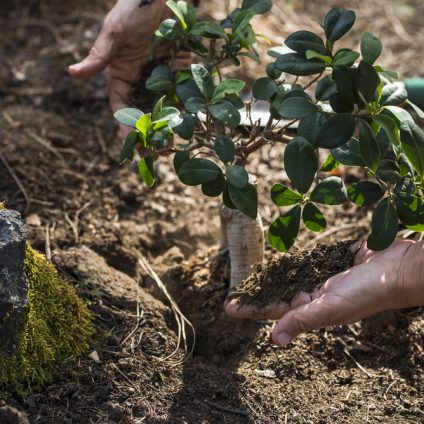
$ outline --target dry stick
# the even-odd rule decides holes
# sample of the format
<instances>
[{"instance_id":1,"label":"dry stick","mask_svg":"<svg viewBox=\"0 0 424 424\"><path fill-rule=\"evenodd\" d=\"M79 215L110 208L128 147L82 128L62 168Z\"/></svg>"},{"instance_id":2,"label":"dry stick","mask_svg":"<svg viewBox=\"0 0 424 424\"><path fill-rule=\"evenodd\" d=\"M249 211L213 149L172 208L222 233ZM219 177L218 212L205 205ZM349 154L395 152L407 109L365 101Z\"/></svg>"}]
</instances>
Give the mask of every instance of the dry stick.
<instances>
[{"instance_id":1,"label":"dry stick","mask_svg":"<svg viewBox=\"0 0 424 424\"><path fill-rule=\"evenodd\" d=\"M143 321L146 322L146 320L143 320L144 312L143 310L141 314L141 316L137 311L137 322L135 327L134 328L128 335L120 344L120 346L123 346L135 333L136 332ZM139 309L139 301L137 301L137 309Z\"/></svg>"},{"instance_id":2,"label":"dry stick","mask_svg":"<svg viewBox=\"0 0 424 424\"><path fill-rule=\"evenodd\" d=\"M213 408L217 409L221 411L237 415L246 416L248 416L249 415L247 411L245 410L235 409L228 407L222 406L205 399L203 402L209 406Z\"/></svg>"},{"instance_id":3,"label":"dry stick","mask_svg":"<svg viewBox=\"0 0 424 424\"><path fill-rule=\"evenodd\" d=\"M25 199L26 203L26 210L25 208L26 213L28 212L31 202L31 200L26 191L23 185L9 164L5 157L1 152L0 155L0 159L3 163L9 173L18 186L21 192Z\"/></svg>"},{"instance_id":4,"label":"dry stick","mask_svg":"<svg viewBox=\"0 0 424 424\"><path fill-rule=\"evenodd\" d=\"M177 353L179 349L181 344L181 340L183 340L185 348L185 353L187 354L186 324L192 329L193 335L193 342L192 346L188 355L181 360L176 362L177 364L182 363L191 356L194 350L196 335L194 327L181 311L164 284L160 279L156 273L152 268L144 256L139 256L138 261L144 271L148 273L155 282L159 288L164 294L168 300L170 304L176 320L178 328L178 339L176 347L172 353L162 360L167 360L173 357Z\"/></svg>"},{"instance_id":5,"label":"dry stick","mask_svg":"<svg viewBox=\"0 0 424 424\"><path fill-rule=\"evenodd\" d=\"M55 148L49 143L31 131L27 129L25 131L27 135L37 142L43 146L59 159L65 162L65 160L63 156L58 152L56 148Z\"/></svg>"},{"instance_id":6,"label":"dry stick","mask_svg":"<svg viewBox=\"0 0 424 424\"><path fill-rule=\"evenodd\" d=\"M347 349L347 348L346 344L342 341L342 344L345 346L343 350L346 355L350 358L361 371L369 377L372 378L375 376L372 374L363 367L350 353Z\"/></svg>"},{"instance_id":7,"label":"dry stick","mask_svg":"<svg viewBox=\"0 0 424 424\"><path fill-rule=\"evenodd\" d=\"M122 372L115 363L112 362L112 365L130 385L137 391L139 391L139 388Z\"/></svg>"}]
</instances>

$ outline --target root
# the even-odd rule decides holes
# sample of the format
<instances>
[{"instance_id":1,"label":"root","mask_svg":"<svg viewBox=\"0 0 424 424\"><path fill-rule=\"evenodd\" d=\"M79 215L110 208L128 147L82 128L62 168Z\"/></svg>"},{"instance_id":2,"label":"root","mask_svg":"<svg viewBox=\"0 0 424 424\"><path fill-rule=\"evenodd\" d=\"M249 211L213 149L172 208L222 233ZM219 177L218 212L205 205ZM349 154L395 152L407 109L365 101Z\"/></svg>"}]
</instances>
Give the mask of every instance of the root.
<instances>
[{"instance_id":1,"label":"root","mask_svg":"<svg viewBox=\"0 0 424 424\"><path fill-rule=\"evenodd\" d=\"M264 251L264 235L262 221L259 213L256 220L253 220L237 210L230 209L224 206L221 210L221 250L228 248L230 256L231 266L230 286L233 287L249 276L253 265L262 262Z\"/></svg>"}]
</instances>

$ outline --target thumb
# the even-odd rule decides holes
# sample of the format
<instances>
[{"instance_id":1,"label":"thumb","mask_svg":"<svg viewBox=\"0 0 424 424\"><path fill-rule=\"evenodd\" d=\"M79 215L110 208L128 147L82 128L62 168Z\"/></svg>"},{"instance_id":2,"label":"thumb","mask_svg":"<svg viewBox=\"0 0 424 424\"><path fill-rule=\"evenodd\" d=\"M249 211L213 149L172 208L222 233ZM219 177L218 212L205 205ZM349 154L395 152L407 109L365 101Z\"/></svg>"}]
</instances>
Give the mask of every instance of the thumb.
<instances>
[{"instance_id":1,"label":"thumb","mask_svg":"<svg viewBox=\"0 0 424 424\"><path fill-rule=\"evenodd\" d=\"M328 326L338 324L337 319L340 315L334 306L327 303L324 295L312 302L289 311L274 327L272 336L274 343L281 346L285 346L291 342L293 338L304 332L306 332Z\"/></svg>"},{"instance_id":2,"label":"thumb","mask_svg":"<svg viewBox=\"0 0 424 424\"><path fill-rule=\"evenodd\" d=\"M87 57L80 62L72 65L68 69L69 73L72 77L83 78L89 78L102 72L113 58L117 51L120 37L119 36L120 31L110 30L109 25L105 25L95 42Z\"/></svg>"}]
</instances>

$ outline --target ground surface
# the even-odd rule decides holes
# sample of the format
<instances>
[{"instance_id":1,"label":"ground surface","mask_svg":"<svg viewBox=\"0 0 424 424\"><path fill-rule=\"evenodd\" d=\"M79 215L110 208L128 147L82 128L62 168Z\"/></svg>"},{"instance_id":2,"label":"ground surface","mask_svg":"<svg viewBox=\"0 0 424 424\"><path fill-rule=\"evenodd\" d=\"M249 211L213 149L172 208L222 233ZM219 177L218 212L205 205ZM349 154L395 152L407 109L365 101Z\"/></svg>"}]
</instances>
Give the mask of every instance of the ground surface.
<instances>
[{"instance_id":1,"label":"ground surface","mask_svg":"<svg viewBox=\"0 0 424 424\"><path fill-rule=\"evenodd\" d=\"M65 68L87 51L111 2L74 0L71 5L54 0L35 1L1 1L0 6L0 200L6 200L9 207L20 210L27 222L29 239L41 251L53 251L52 259L75 284L96 315L100 336L93 345L95 353L60 370L56 381L44 388L33 388L23 400L12 393L4 395L7 406L0 404L0 414L18 422L45 423L294 423L372 422L415 423L424 420L423 381L424 310L391 312L359 324L315 332L298 338L289 348L279 350L270 343L271 323L235 323L226 318L221 309L228 285L226 257L213 260L218 238L217 202L204 199L196 188L185 188L175 181L170 164L166 159L157 167L161 182L151 191L141 185L129 167L120 170L116 162L120 148L108 107L103 78L87 82L70 80ZM419 73L424 55L420 36L423 5L418 1L398 2L338 2L359 9L362 20L350 42L355 43L362 28L371 29L387 43L384 62L408 77ZM174 315L159 290L138 264L138 254L143 254L167 286L185 314L195 326L197 340L193 357L182 363L183 349L167 361L163 358L173 351L177 339ZM308 14L320 19L328 7L324 0L312 2L290 2L296 10L279 1L274 14L257 26L280 42L286 33L311 24ZM314 238L303 232L299 246L311 246L321 240L364 237L369 212L340 207L329 220L335 229ZM251 170L265 177L260 184L261 212L267 225L278 212L267 199L271 184L283 178L281 150L267 150L251 164ZM257 66L242 69L248 76L258 75ZM217 13L220 2L209 1L207 7ZM188 328L187 342L190 348L194 338ZM23 412L18 418L11 407Z\"/></svg>"}]
</instances>

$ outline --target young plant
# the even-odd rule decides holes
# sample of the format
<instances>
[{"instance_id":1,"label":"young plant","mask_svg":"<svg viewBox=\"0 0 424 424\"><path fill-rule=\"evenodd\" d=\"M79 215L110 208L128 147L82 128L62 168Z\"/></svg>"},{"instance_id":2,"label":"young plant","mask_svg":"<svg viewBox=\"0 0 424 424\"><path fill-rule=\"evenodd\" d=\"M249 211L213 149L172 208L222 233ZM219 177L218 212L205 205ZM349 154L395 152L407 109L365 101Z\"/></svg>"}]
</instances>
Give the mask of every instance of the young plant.
<instances>
[{"instance_id":1,"label":"young plant","mask_svg":"<svg viewBox=\"0 0 424 424\"><path fill-rule=\"evenodd\" d=\"M424 185L424 134L404 106L410 106L421 119L424 113L408 100L404 86L396 80L398 75L375 64L383 49L379 39L367 31L362 35L359 52L335 45L352 27L356 19L354 11L337 8L330 10L322 24L323 36L307 31L297 31L286 38L285 43L293 52L281 55L272 49L269 53L275 60L266 66L266 75L254 81L252 92L255 99L268 101L270 117L267 123L252 121L248 136L243 137L235 130L241 122L240 109L245 106L249 117L249 104L245 105L240 96L246 82L222 78L221 67L230 61L236 66L240 65L240 57L246 56L258 61L257 39L263 37L255 33L251 25L254 15L270 11L272 0L244 0L241 6L220 23L197 21L195 9L183 1L167 1L176 17L162 22L156 33L157 39L172 42L173 53L169 64L156 67L146 82L147 89L163 94L152 113L144 114L136 109L124 109L114 114L117 120L134 128L122 148L121 162L133 160L135 147L139 146L144 152L139 164L140 177L150 186L154 184L153 161L159 152L174 152L174 167L180 181L186 185L199 186L206 196L221 196L224 205L222 246L230 249L232 286L248 275L252 264L262 260L263 244L257 192L245 168L250 155L269 143L279 149L281 144L287 144L284 153L284 168L291 183L291 187L278 183L272 187L271 198L278 207L291 207L271 224L268 234L269 243L281 252L288 251L298 236L301 220L310 231L318 232L326 228L326 220L318 205L339 205L349 200L360 207L375 205L367 246L373 250L381 250L389 246L396 237L399 221L407 228L416 231L424 231L424 207L422 198ZM325 173L337 169L340 165L362 168L365 179L346 187L342 178L334 176L325 177ZM203 64L193 64L190 69L173 73L170 68L178 50L188 50L200 58ZM286 131L297 122L297 137L289 138ZM186 142L174 146L172 134L176 134ZM321 149L329 150L327 159L320 164ZM276 123L283 119L290 121L279 129ZM294 76L293 85L284 84L289 76ZM299 84L300 77L310 77L304 85Z\"/></svg>"}]
</instances>

